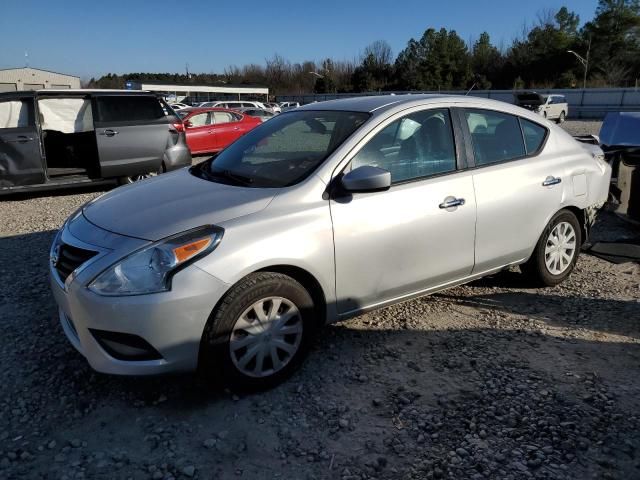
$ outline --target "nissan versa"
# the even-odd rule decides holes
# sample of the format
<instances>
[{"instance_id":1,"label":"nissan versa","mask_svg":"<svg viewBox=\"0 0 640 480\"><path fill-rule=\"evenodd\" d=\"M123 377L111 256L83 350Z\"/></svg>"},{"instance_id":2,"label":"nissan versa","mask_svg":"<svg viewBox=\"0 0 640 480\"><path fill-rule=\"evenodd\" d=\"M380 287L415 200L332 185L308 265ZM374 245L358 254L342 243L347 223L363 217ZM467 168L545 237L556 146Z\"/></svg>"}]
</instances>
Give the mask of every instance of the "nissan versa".
<instances>
[{"instance_id":1,"label":"nissan versa","mask_svg":"<svg viewBox=\"0 0 640 480\"><path fill-rule=\"evenodd\" d=\"M470 97L413 95L365 97L312 104L281 114L246 134L208 162L116 189L87 204L68 219L51 245L51 282L63 328L71 343L102 373L141 375L200 368L236 387L255 389L271 386L287 377L300 364L318 327L372 309L460 284L519 264L523 272L542 285L556 285L570 274L598 209L607 198L611 170L597 147L583 145L559 128L534 113L506 103Z\"/></svg>"}]
</instances>

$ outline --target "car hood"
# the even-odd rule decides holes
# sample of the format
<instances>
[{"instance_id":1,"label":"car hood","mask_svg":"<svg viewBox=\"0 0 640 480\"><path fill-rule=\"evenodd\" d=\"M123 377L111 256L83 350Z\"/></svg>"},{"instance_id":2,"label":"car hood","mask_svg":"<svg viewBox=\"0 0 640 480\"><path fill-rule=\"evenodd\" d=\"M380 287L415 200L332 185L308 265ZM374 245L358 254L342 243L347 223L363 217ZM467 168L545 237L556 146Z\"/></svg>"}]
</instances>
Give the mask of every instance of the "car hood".
<instances>
[{"instance_id":1,"label":"car hood","mask_svg":"<svg viewBox=\"0 0 640 480\"><path fill-rule=\"evenodd\" d=\"M640 112L609 112L606 116L601 127L599 137L601 144L607 147L611 147L630 146L635 147L640 146Z\"/></svg>"},{"instance_id":2,"label":"car hood","mask_svg":"<svg viewBox=\"0 0 640 480\"><path fill-rule=\"evenodd\" d=\"M116 189L92 201L83 208L83 213L87 220L99 227L115 233L152 241L156 241L171 235L204 225L218 225L228 220L260 211L267 206L275 194L276 189L251 188L221 184L202 179L191 174L187 168L171 173L165 174L134 184Z\"/></svg>"}]
</instances>

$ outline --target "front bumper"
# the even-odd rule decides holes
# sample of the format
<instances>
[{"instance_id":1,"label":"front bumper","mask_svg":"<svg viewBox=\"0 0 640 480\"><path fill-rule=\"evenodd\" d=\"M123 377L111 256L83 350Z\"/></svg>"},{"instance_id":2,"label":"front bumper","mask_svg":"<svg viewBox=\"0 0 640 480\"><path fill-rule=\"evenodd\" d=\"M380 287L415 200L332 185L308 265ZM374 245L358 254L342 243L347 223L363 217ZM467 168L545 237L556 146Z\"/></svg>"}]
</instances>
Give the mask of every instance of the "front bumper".
<instances>
[{"instance_id":1,"label":"front bumper","mask_svg":"<svg viewBox=\"0 0 640 480\"><path fill-rule=\"evenodd\" d=\"M174 276L171 291L145 295L118 297L108 297L97 295L85 287L106 266L123 257L122 244L111 251L106 251L103 245L95 245L95 249L104 252L82 266L63 283L54 267L50 265L51 289L58 305L61 325L70 342L87 360L93 369L105 373L127 375L144 375L193 370L197 367L201 337L210 314L218 301L228 288L226 284L193 265L182 270ZM107 351L92 331L113 332L139 337L151 346L159 354L158 358L141 360L118 359ZM87 248L88 243L71 235L67 226L61 234L65 243ZM76 232L94 229L88 237L97 238L96 232L98 228L81 219L82 228L75 228ZM130 244L130 240L125 240L123 244Z\"/></svg>"}]
</instances>

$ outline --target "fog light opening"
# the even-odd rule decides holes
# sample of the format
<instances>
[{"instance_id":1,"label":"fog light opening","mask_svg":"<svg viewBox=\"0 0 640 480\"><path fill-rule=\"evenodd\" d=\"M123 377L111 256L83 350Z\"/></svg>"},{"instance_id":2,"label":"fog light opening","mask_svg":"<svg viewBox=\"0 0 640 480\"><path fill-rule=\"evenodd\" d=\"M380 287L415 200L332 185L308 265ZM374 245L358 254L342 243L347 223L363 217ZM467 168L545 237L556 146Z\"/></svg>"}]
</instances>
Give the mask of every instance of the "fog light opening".
<instances>
[{"instance_id":1,"label":"fog light opening","mask_svg":"<svg viewBox=\"0 0 640 480\"><path fill-rule=\"evenodd\" d=\"M90 329L90 331L96 340L105 351L105 352L117 360L132 361L157 360L162 358L159 352L144 339L136 335L124 333Z\"/></svg>"}]
</instances>

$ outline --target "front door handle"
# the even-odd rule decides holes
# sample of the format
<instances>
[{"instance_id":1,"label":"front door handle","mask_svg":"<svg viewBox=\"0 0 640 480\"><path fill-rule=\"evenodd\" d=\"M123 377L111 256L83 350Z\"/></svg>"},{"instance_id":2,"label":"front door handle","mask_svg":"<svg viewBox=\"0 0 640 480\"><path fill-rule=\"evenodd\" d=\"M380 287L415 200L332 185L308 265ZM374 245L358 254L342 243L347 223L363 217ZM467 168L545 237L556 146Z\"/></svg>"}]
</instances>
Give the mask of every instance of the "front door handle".
<instances>
[{"instance_id":1,"label":"front door handle","mask_svg":"<svg viewBox=\"0 0 640 480\"><path fill-rule=\"evenodd\" d=\"M23 136L25 135L20 135L15 139L7 140L7 142L16 143L25 143L29 141L33 141L34 139L33 137Z\"/></svg>"},{"instance_id":2,"label":"front door handle","mask_svg":"<svg viewBox=\"0 0 640 480\"><path fill-rule=\"evenodd\" d=\"M100 134L108 137L112 137L118 134L119 132L115 130L111 129L107 129L100 133Z\"/></svg>"},{"instance_id":3,"label":"front door handle","mask_svg":"<svg viewBox=\"0 0 640 480\"><path fill-rule=\"evenodd\" d=\"M465 204L465 199L463 198L447 197L439 206L440 209L447 209L455 207L462 206Z\"/></svg>"},{"instance_id":4,"label":"front door handle","mask_svg":"<svg viewBox=\"0 0 640 480\"><path fill-rule=\"evenodd\" d=\"M543 181L542 186L552 186L561 183L561 178L552 176L549 176Z\"/></svg>"}]
</instances>

